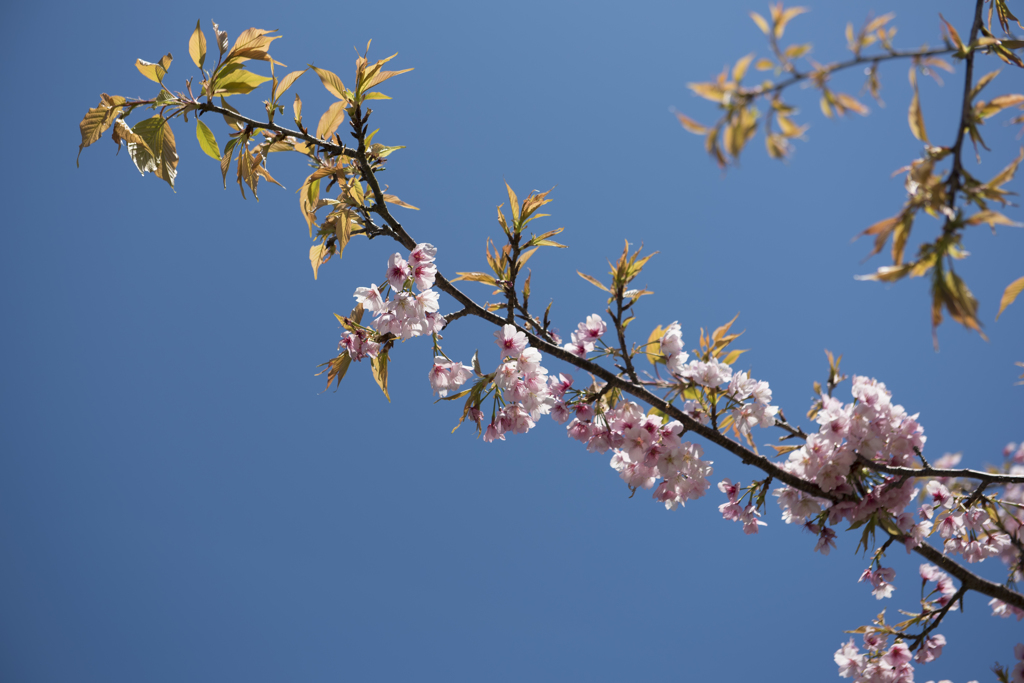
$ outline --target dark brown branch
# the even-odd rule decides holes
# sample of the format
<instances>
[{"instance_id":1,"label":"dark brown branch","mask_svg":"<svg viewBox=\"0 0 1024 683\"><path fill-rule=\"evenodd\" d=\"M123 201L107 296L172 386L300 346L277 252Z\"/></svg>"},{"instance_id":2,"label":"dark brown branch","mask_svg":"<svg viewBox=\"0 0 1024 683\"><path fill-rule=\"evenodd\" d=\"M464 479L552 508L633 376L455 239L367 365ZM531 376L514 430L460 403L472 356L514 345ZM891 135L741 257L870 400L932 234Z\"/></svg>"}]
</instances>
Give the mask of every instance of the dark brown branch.
<instances>
[{"instance_id":1,"label":"dark brown branch","mask_svg":"<svg viewBox=\"0 0 1024 683\"><path fill-rule=\"evenodd\" d=\"M992 473L969 469L951 469L928 467L914 468L884 465L858 455L859 462L869 469L888 474L920 478L930 477L935 478L960 478L973 479L988 484L1024 484L1024 475L1019 475Z\"/></svg>"},{"instance_id":2,"label":"dark brown branch","mask_svg":"<svg viewBox=\"0 0 1024 683\"><path fill-rule=\"evenodd\" d=\"M357 152L347 147L322 140L314 136L299 131L295 131L269 122L261 122L209 103L196 103L196 110L202 112L208 112L218 113L251 126L276 132L299 139L318 146L323 150L340 156L357 157Z\"/></svg>"}]
</instances>

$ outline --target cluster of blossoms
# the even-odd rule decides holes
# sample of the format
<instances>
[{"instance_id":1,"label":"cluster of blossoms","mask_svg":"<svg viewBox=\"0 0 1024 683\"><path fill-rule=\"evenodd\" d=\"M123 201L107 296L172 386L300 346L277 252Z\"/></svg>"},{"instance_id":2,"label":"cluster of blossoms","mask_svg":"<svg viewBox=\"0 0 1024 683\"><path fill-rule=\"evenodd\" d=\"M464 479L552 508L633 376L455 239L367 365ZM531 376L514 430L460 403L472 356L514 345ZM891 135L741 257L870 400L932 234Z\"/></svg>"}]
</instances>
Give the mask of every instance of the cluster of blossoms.
<instances>
[{"instance_id":1,"label":"cluster of blossoms","mask_svg":"<svg viewBox=\"0 0 1024 683\"><path fill-rule=\"evenodd\" d=\"M859 456L886 465L907 466L926 441L922 428L916 421L917 415L908 415L902 406L893 404L885 385L871 378L854 376L852 391L855 401L846 405L831 396L823 396L816 419L820 427L818 433L808 436L803 446L791 452L783 467L789 472L839 496L852 495L856 492L850 477ZM889 511L906 536L908 552L932 532L930 516L922 514L923 522L915 523L913 514L903 512L918 493L911 479L903 480L892 477L881 479L858 500L848 500L833 505L789 487L782 487L775 490L786 523L807 524L809 529L828 539L820 541L816 549L826 553L834 535L825 527L809 521L828 506L827 523L834 525L845 519L852 523L863 521L879 510Z\"/></svg>"},{"instance_id":2,"label":"cluster of blossoms","mask_svg":"<svg viewBox=\"0 0 1024 683\"><path fill-rule=\"evenodd\" d=\"M595 349L595 344L607 330L607 325L598 314L589 315L585 322L579 323L577 329L571 333L571 343L565 345L564 349L576 356L582 358Z\"/></svg>"},{"instance_id":3,"label":"cluster of blossoms","mask_svg":"<svg viewBox=\"0 0 1024 683\"><path fill-rule=\"evenodd\" d=\"M378 337L388 335L405 340L414 337L438 332L445 326L445 320L438 312L439 293L432 289L437 270L434 264L437 250L432 244L425 243L417 245L410 253L407 261L396 252L389 258L386 276L387 284L395 295L389 299L384 296L385 285L356 288L354 298L375 317L372 323ZM370 333L366 329L343 336L341 346L348 348L353 360L360 360L367 356L375 356L379 350L379 346L370 340ZM418 293L413 292L414 285Z\"/></svg>"},{"instance_id":4,"label":"cluster of blossoms","mask_svg":"<svg viewBox=\"0 0 1024 683\"><path fill-rule=\"evenodd\" d=\"M504 404L502 408L496 411L484 434L484 441L504 440L506 433L523 434L533 428L540 417L551 412L552 408L571 383L571 379L560 376L549 381L547 370L541 366L542 355L537 349L529 347L526 335L509 323L494 334L503 360L491 377L494 385ZM471 417L479 424L483 416L477 408Z\"/></svg>"},{"instance_id":5,"label":"cluster of blossoms","mask_svg":"<svg viewBox=\"0 0 1024 683\"><path fill-rule=\"evenodd\" d=\"M704 450L698 445L680 440L684 427L677 420L666 423L658 415L646 415L640 406L630 401L622 401L612 409L599 415L594 414L591 404L581 403L576 405L575 416L567 427L568 436L587 444L587 451L596 452L614 451L610 464L630 487L648 489L653 488L658 479L663 479L653 494L653 498L663 503L670 510L690 500L702 497L710 486L706 478L712 473L711 462L701 460Z\"/></svg>"},{"instance_id":6,"label":"cluster of blossoms","mask_svg":"<svg viewBox=\"0 0 1024 683\"><path fill-rule=\"evenodd\" d=\"M733 372L731 367L715 358L704 361L696 359L689 362L689 354L684 351L680 325L674 321L663 333L659 341L659 347L666 360L667 369L674 378L714 391L723 398L730 400L732 407L729 412L738 430L748 437L753 426L770 427L774 425L778 407L771 405L772 392L767 382L754 380L745 371ZM709 423L710 417L698 401L690 400L683 405L683 411L689 416L705 425Z\"/></svg>"},{"instance_id":7,"label":"cluster of blossoms","mask_svg":"<svg viewBox=\"0 0 1024 683\"><path fill-rule=\"evenodd\" d=\"M888 648L888 634L881 628L866 628L863 637L863 642L866 652L862 654L852 638L836 652L834 657L841 677L851 677L858 683L887 683L892 682L913 683L914 670L910 659L920 664L926 664L935 660L941 655L946 642L945 637L940 634L929 635L913 657L907 645L900 639ZM932 564L922 564L920 568L920 575L927 582L936 582L936 587L928 597L938 594L937 598L925 605L926 609L936 611L942 608L955 611L956 604L948 604L957 592L950 577ZM873 573L869 568L860 579L876 584L876 591L887 594L877 597L888 597L894 572L887 568L880 568Z\"/></svg>"}]
</instances>

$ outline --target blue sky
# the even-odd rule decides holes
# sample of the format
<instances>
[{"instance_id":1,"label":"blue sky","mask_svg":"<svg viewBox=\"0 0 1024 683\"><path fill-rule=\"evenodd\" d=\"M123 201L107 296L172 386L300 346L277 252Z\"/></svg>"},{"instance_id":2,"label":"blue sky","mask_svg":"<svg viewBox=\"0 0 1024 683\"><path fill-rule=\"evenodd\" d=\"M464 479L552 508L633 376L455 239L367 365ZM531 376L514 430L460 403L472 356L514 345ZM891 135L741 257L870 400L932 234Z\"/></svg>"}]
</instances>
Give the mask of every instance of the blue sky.
<instances>
[{"instance_id":1,"label":"blue sky","mask_svg":"<svg viewBox=\"0 0 1024 683\"><path fill-rule=\"evenodd\" d=\"M932 351L926 282L863 283L852 277L886 263L852 236L900 208L903 181L889 175L921 152L906 125L906 64L882 69L885 106L866 118L826 121L808 91L791 95L811 129L789 163L769 161L758 136L737 168L722 174L670 114L670 106L708 123L714 108L686 90L748 52L767 53L745 3L299 3L287 4L247 3L104 4L4 5L1 17L16 30L0 47L9 104L0 114L7 137L0 172L8 216L0 236L5 375L0 397L0 678L13 681L350 680L835 680L833 654L846 635L880 611L915 607L917 560L895 554L897 597L879 604L856 579L866 564L845 536L829 558L812 553L814 539L770 514L760 535L750 538L718 515L719 492L672 514L639 493L633 500L604 457L588 453L548 420L528 435L488 446L455 426L457 407L431 403L429 343L416 339L393 352L390 405L362 366L353 366L338 393L325 392L315 366L334 355L339 329L332 313L349 311L354 288L380 281L391 246L357 241L313 280L307 257L309 239L293 193L304 177L301 159L276 159L275 175L288 189L265 187L258 203L220 185L219 168L198 149L192 124L174 126L181 158L176 191L138 171L104 139L84 152L77 171L78 122L100 93L151 97L153 89L132 64L172 52L171 83L195 74L186 51L194 21L216 19L232 38L249 26L281 29L272 54L293 69L310 62L349 78L357 45L415 71L389 82L375 116L379 142L408 146L394 155L385 179L394 193L422 209L401 216L415 238L436 244L442 273L480 269L506 179L518 192L555 187L545 228L561 227L569 249L534 256L533 301L554 300L553 315L566 332L604 301L574 270L601 275L626 238L658 252L643 275L650 290L631 329L638 339L658 324L680 320L687 346L738 312L745 360L792 419L807 410L813 381L827 374L823 348L844 354L844 370L879 377L925 426L930 456L959 451L971 467L998 461L1003 444L1024 439L1016 361L1023 360L1024 304L993 321L999 294L1020 273L1021 231L975 229L960 271L981 301L989 343L948 323L940 330L941 352ZM818 4L786 30L793 42L813 40L818 61L844 58L845 22L895 9L901 47L939 43L939 11L959 27L970 23L968 2ZM950 643L940 661L918 670L918 679L990 680L989 665L1010 660L1021 625L990 618L984 601L974 595L941 629ZM961 72L942 87L922 81L924 114L933 143L953 141ZM497 362L487 326L463 319L446 332L445 351ZM987 127L990 153L975 174L988 178L1010 161L1021 144L1002 117ZM309 119L327 107L329 96L309 73L296 83ZM708 450L718 477L753 478L726 454ZM991 91L1020 92L1024 78L1007 67ZM845 92L859 92L860 75L838 80ZM259 114L258 90L242 111ZM467 283L482 300L490 291Z\"/></svg>"}]
</instances>

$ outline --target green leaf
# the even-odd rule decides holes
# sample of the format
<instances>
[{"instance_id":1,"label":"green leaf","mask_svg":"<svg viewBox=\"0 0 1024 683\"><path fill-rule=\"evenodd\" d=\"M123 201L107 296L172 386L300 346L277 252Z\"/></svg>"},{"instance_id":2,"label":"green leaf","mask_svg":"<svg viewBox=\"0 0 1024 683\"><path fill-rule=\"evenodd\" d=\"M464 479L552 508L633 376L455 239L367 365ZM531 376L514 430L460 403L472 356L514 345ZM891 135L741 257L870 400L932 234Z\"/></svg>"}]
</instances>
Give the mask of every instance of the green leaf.
<instances>
[{"instance_id":1,"label":"green leaf","mask_svg":"<svg viewBox=\"0 0 1024 683\"><path fill-rule=\"evenodd\" d=\"M197 20L197 24L189 42L189 54L196 66L201 69L204 63L206 54L206 41L204 33L201 29L199 20Z\"/></svg>"},{"instance_id":2,"label":"green leaf","mask_svg":"<svg viewBox=\"0 0 1024 683\"><path fill-rule=\"evenodd\" d=\"M159 114L155 116L141 121L131 129L146 142L146 148L130 141L128 145L128 152L140 173L151 172L169 184L173 189L178 160L174 137L170 127Z\"/></svg>"},{"instance_id":3,"label":"green leaf","mask_svg":"<svg viewBox=\"0 0 1024 683\"><path fill-rule=\"evenodd\" d=\"M213 94L221 96L229 96L235 94L247 94L263 83L271 80L270 78L258 75L241 68L238 68L218 77L213 85Z\"/></svg>"},{"instance_id":4,"label":"green leaf","mask_svg":"<svg viewBox=\"0 0 1024 683\"><path fill-rule=\"evenodd\" d=\"M198 141L202 150L209 156L219 161L222 159L216 139L213 133L203 121L197 119L197 127L196 131Z\"/></svg>"}]
</instances>

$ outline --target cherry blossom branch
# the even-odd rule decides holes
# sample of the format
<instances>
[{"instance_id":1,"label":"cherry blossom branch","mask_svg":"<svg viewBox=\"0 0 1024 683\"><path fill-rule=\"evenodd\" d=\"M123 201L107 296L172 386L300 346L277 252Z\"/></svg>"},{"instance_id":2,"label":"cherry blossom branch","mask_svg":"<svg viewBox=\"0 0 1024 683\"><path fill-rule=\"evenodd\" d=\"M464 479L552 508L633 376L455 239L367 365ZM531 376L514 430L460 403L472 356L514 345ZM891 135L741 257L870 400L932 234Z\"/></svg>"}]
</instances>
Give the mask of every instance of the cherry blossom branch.
<instances>
[{"instance_id":1,"label":"cherry blossom branch","mask_svg":"<svg viewBox=\"0 0 1024 683\"><path fill-rule=\"evenodd\" d=\"M930 616L931 620L929 624L923 629L921 633L913 637L913 643L910 647L910 650L915 650L934 629L939 625L950 610L959 600L962 612L963 606L963 598L967 590L966 585L962 584L957 591L942 608Z\"/></svg>"},{"instance_id":2,"label":"cherry blossom branch","mask_svg":"<svg viewBox=\"0 0 1024 683\"><path fill-rule=\"evenodd\" d=\"M846 499L821 489L814 483L803 479L709 427L688 416L678 407L656 395L641 384L632 382L591 361L579 357L481 306L438 272L435 278L435 285L463 305L459 317L472 315L500 327L511 323L527 337L531 345L541 351L595 376L611 386L656 408L684 425L684 431L691 431L738 457L744 463L758 468L774 479L811 496L836 503ZM1024 595L976 575L928 544L920 542L913 550L961 581L962 588L978 592L1024 610ZM359 145L354 157L376 203L370 210L380 216L393 232L391 236L405 248L412 250L418 244L391 213L384 200L383 192L365 153L365 122L357 107L356 116L352 122ZM900 468L896 474L906 477L918 476L921 471L910 468ZM907 541L907 536L890 534L896 540Z\"/></svg>"},{"instance_id":3,"label":"cherry blossom branch","mask_svg":"<svg viewBox=\"0 0 1024 683\"><path fill-rule=\"evenodd\" d=\"M869 469L887 474L919 478L931 477L936 478L954 478L973 479L986 484L1024 484L1024 475L1018 475L986 472L970 469L952 469L929 467L915 468L885 465L868 459L858 453L858 461Z\"/></svg>"}]
</instances>

